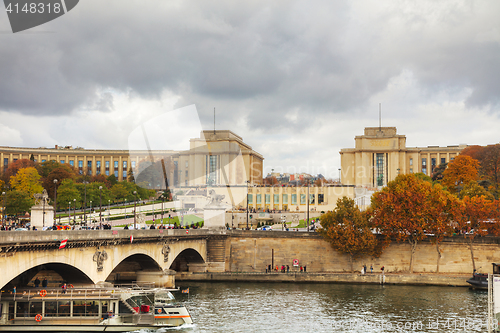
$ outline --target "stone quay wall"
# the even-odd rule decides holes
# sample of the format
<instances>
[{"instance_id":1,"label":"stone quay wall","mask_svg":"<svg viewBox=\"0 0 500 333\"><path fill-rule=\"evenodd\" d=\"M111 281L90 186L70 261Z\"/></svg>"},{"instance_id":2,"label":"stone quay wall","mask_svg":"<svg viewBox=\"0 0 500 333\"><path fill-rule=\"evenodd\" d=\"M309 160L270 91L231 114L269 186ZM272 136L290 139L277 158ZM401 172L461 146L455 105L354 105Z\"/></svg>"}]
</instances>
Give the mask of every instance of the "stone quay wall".
<instances>
[{"instance_id":1,"label":"stone quay wall","mask_svg":"<svg viewBox=\"0 0 500 333\"><path fill-rule=\"evenodd\" d=\"M307 273L334 272L349 272L351 266L347 255L334 251L329 243L316 233L267 231L253 232L232 233L226 240L225 257L225 272L265 272L267 265L279 266L290 265L290 272L296 272L300 269L292 265L293 260L298 258L300 266L307 266ZM409 271L411 252L410 244L392 242L379 258L367 256L356 260L353 265L354 270L359 272L365 263L369 272L372 264L374 273L380 273L382 265L387 273L403 273ZM439 273L452 274L471 274L473 269L468 241L461 236L457 236L444 239L440 246L442 256L440 260ZM473 246L477 272L492 273L492 262L500 262L500 238L492 237L477 237ZM428 240L418 243L414 258L414 273L436 273L438 255L435 245Z\"/></svg>"}]
</instances>

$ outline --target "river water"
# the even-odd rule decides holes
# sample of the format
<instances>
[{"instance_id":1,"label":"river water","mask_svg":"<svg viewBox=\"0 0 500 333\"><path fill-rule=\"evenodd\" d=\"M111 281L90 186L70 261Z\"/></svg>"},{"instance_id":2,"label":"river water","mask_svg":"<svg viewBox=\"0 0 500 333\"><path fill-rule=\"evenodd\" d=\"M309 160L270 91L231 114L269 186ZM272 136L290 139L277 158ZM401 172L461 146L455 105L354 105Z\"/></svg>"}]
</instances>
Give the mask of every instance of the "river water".
<instances>
[{"instance_id":1,"label":"river water","mask_svg":"<svg viewBox=\"0 0 500 333\"><path fill-rule=\"evenodd\" d=\"M487 292L455 287L372 285L263 283L204 283L186 282L181 284L182 288L189 288L190 294L175 293L176 299L186 305L195 322L192 326L166 330L172 332L314 332L486 332L487 310Z\"/></svg>"}]
</instances>

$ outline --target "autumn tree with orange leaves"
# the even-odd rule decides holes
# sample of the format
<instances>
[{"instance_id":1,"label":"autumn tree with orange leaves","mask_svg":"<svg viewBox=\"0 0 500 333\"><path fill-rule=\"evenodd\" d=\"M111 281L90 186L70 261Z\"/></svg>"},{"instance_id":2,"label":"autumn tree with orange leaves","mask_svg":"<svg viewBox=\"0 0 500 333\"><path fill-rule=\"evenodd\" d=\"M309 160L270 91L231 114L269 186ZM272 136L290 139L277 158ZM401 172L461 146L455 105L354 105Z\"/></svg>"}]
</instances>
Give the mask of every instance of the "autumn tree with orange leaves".
<instances>
[{"instance_id":1,"label":"autumn tree with orange leaves","mask_svg":"<svg viewBox=\"0 0 500 333\"><path fill-rule=\"evenodd\" d=\"M478 172L479 166L479 161L469 156L465 155L459 155L452 161L448 165L446 169L443 173L443 177L442 182L443 186L446 186L451 193L459 192L462 187L472 181L476 181L479 179Z\"/></svg>"},{"instance_id":2,"label":"autumn tree with orange leaves","mask_svg":"<svg viewBox=\"0 0 500 333\"><path fill-rule=\"evenodd\" d=\"M373 254L377 244L377 241L369 226L367 215L359 210L352 199L344 197L338 199L336 207L333 211L322 215L320 219L322 228L319 231L337 252L348 254L351 268L353 272L353 264L355 259L363 256Z\"/></svg>"},{"instance_id":3,"label":"autumn tree with orange leaves","mask_svg":"<svg viewBox=\"0 0 500 333\"><path fill-rule=\"evenodd\" d=\"M465 196L461 202L461 207L460 216L457 217L456 221L461 232L469 242L469 246L473 268L473 272L476 271L475 259L474 258L473 244L476 236L485 236L498 224L497 211L497 202L491 200L486 196L482 195L480 196L472 196L474 197Z\"/></svg>"},{"instance_id":4,"label":"autumn tree with orange leaves","mask_svg":"<svg viewBox=\"0 0 500 333\"><path fill-rule=\"evenodd\" d=\"M414 256L417 244L421 241L426 238L426 229L430 227L429 222L428 201L432 191L432 184L426 181L419 179L413 174L406 174L398 176L380 191L375 193L372 197L372 203L371 207L373 216L372 221L373 225L384 235L389 239L394 239L399 242L408 242L411 247L411 254L409 271L413 274Z\"/></svg>"}]
</instances>

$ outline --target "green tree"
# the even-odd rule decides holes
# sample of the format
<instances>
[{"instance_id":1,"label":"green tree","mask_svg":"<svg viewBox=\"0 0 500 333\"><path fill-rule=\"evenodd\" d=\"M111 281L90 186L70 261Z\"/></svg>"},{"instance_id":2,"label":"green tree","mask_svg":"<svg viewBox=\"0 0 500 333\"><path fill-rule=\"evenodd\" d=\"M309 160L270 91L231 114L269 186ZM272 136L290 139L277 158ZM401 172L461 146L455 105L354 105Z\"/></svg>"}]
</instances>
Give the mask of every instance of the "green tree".
<instances>
[{"instance_id":1,"label":"green tree","mask_svg":"<svg viewBox=\"0 0 500 333\"><path fill-rule=\"evenodd\" d=\"M75 202L77 207L81 207L81 198L79 190L77 189L77 185L72 178L68 178L64 179L58 188L57 193L57 199L58 207L63 209L67 209L69 207L75 208ZM76 198L76 202L74 201Z\"/></svg>"},{"instance_id":2,"label":"green tree","mask_svg":"<svg viewBox=\"0 0 500 333\"><path fill-rule=\"evenodd\" d=\"M369 225L367 215L360 211L352 199L345 197L338 199L336 207L333 212L328 212L320 217L322 227L319 231L322 236L327 240L336 251L347 254L349 258L351 269L353 272L353 263L356 258L373 254L377 243L375 235L372 232Z\"/></svg>"},{"instance_id":3,"label":"green tree","mask_svg":"<svg viewBox=\"0 0 500 333\"><path fill-rule=\"evenodd\" d=\"M54 191L56 187L56 184L54 183L54 179L57 179L57 186L58 186L66 179L73 179L76 175L73 168L67 165L61 164L58 167L49 172L43 181L42 185L47 191L51 199L54 197Z\"/></svg>"},{"instance_id":4,"label":"green tree","mask_svg":"<svg viewBox=\"0 0 500 333\"><path fill-rule=\"evenodd\" d=\"M26 212L30 211L30 210L34 203L34 199L25 192L17 190L13 190L6 192L5 198L6 215L20 215Z\"/></svg>"},{"instance_id":5,"label":"green tree","mask_svg":"<svg viewBox=\"0 0 500 333\"><path fill-rule=\"evenodd\" d=\"M495 199L493 195L483 187L480 185L475 181L471 181L465 185L462 189L459 194L459 199L464 199L466 196L471 197L483 196L487 199L491 201Z\"/></svg>"},{"instance_id":6,"label":"green tree","mask_svg":"<svg viewBox=\"0 0 500 333\"><path fill-rule=\"evenodd\" d=\"M43 190L42 184L41 186L40 181L41 176L38 174L37 170L33 167L29 167L27 168L23 168L18 171L16 175L10 177L10 184L13 189L27 193L31 198L36 193L41 193Z\"/></svg>"},{"instance_id":7,"label":"green tree","mask_svg":"<svg viewBox=\"0 0 500 333\"><path fill-rule=\"evenodd\" d=\"M126 187L122 184L120 183L116 183L118 184L113 185L111 189L111 191L113 198L119 201L123 201L128 197L129 193L129 192Z\"/></svg>"}]
</instances>

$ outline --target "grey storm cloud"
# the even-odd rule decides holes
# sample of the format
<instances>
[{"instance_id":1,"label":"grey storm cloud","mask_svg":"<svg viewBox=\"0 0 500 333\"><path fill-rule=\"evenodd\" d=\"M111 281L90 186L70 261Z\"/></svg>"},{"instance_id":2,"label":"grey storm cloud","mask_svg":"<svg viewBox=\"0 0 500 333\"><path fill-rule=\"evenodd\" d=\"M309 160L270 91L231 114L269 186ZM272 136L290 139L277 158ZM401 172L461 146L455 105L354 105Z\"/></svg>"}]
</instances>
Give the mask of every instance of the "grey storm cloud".
<instances>
[{"instance_id":1,"label":"grey storm cloud","mask_svg":"<svg viewBox=\"0 0 500 333\"><path fill-rule=\"evenodd\" d=\"M196 103L202 118L208 119L215 105L225 117L247 117L251 127L265 127L278 124L285 126L305 126L308 115L335 112L346 112L362 108L371 96L385 89L390 79L406 69L411 70L422 85L429 90L470 88L472 92L467 101L471 105L498 104L500 80L498 61L500 54L498 25L490 37L476 38L496 27L488 12L500 12L499 4L489 1L475 1L473 8L457 5L461 1L448 1L448 7L437 8L439 16L418 8L414 2L404 1L387 9L370 9L371 2L303 1L253 1L245 2L223 1L210 2L190 1L175 2L107 0L85 0L63 17L28 32L12 35L0 33L0 110L29 114L68 114L78 109L94 108L105 112L113 109L112 95L100 94L100 90L131 91L147 98L157 98L164 89L180 96L179 107ZM288 112L296 112L305 118L299 125L282 117ZM0 29L8 30L2 17ZM433 2L422 2L422 6L429 5Z\"/></svg>"}]
</instances>

